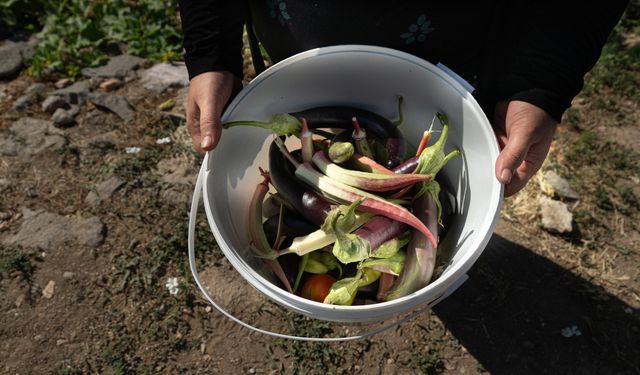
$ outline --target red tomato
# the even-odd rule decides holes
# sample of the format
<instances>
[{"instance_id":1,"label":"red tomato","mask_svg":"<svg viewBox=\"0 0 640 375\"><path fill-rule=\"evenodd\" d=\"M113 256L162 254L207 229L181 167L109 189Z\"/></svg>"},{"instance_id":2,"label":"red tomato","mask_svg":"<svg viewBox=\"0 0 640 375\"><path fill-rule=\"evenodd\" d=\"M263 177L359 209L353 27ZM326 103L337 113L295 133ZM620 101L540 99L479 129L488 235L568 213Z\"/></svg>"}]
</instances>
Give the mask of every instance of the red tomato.
<instances>
[{"instance_id":1,"label":"red tomato","mask_svg":"<svg viewBox=\"0 0 640 375\"><path fill-rule=\"evenodd\" d=\"M302 288L300 293L302 297L313 300L319 302L323 302L325 298L328 294L333 283L337 280L331 276L327 274L314 274L307 279Z\"/></svg>"}]
</instances>

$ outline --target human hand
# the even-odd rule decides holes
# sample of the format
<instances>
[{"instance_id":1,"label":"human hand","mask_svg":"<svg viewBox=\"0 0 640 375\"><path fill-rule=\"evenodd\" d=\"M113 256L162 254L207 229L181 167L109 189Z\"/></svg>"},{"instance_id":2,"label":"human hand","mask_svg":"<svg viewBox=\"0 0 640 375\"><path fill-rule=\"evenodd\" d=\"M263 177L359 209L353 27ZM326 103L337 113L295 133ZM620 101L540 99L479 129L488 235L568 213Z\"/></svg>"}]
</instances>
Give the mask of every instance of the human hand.
<instances>
[{"instance_id":1,"label":"human hand","mask_svg":"<svg viewBox=\"0 0 640 375\"><path fill-rule=\"evenodd\" d=\"M494 131L497 137L501 150L496 162L495 171L497 179L505 185L505 196L510 196L521 190L529 180L541 167L547 155L558 123L542 109L530 103L515 100L497 102L494 114Z\"/></svg>"},{"instance_id":2,"label":"human hand","mask_svg":"<svg viewBox=\"0 0 640 375\"><path fill-rule=\"evenodd\" d=\"M220 139L222 128L220 119L222 111L233 95L241 85L240 81L230 72L222 71L206 72L193 77L190 81L187 104L187 127L191 136L194 147L201 154L216 147Z\"/></svg>"}]
</instances>

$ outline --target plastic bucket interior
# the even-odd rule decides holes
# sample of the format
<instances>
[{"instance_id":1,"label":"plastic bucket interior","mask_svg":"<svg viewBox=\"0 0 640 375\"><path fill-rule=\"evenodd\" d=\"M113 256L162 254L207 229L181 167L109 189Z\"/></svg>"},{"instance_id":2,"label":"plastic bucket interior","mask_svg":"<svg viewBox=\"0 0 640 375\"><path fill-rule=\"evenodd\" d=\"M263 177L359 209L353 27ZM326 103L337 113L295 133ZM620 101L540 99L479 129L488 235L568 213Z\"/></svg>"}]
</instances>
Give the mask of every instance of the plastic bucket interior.
<instances>
[{"instance_id":1,"label":"plastic bucket interior","mask_svg":"<svg viewBox=\"0 0 640 375\"><path fill-rule=\"evenodd\" d=\"M448 232L439 245L438 254L446 260L444 271L428 286L410 295L391 301L366 305L338 306L319 303L299 297L280 288L275 279L250 252L246 227L248 205L256 186L262 180L257 167L268 169L268 148L273 137L269 131L252 127L236 127L225 131L217 148L206 155L201 170L202 192L208 223L220 248L233 266L248 283L273 301L299 313L321 320L347 322L379 321L405 313L445 296L458 286L484 249L495 228L502 200L502 187L494 176L494 164L499 151L492 129L485 115L469 91L469 86L449 71L414 56L394 50L372 46L347 45L315 49L296 55L273 66L250 82L229 105L223 115L222 122L236 120L268 120L273 113L297 111L320 105L350 105L370 110L390 119L397 118L397 97L403 95L405 120L400 128L407 142L415 146L437 111L448 115L450 127L446 150L461 149L462 157L453 158L439 174L446 182L455 198L455 212L447 220Z\"/></svg>"}]
</instances>

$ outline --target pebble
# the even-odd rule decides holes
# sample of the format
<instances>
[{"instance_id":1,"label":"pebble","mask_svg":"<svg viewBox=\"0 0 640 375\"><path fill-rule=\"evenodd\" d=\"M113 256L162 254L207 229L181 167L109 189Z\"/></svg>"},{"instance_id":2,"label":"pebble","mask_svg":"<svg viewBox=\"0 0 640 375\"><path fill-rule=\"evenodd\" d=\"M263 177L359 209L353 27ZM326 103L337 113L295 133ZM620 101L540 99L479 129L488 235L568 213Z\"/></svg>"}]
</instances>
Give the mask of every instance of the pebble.
<instances>
[{"instance_id":1,"label":"pebble","mask_svg":"<svg viewBox=\"0 0 640 375\"><path fill-rule=\"evenodd\" d=\"M56 346L60 346L65 344L68 343L68 340L64 339L58 339L56 342Z\"/></svg>"},{"instance_id":2,"label":"pebble","mask_svg":"<svg viewBox=\"0 0 640 375\"><path fill-rule=\"evenodd\" d=\"M248 371L249 374L254 374L256 373L256 369L252 367L252 369L251 367Z\"/></svg>"},{"instance_id":3,"label":"pebble","mask_svg":"<svg viewBox=\"0 0 640 375\"><path fill-rule=\"evenodd\" d=\"M48 113L52 113L58 109L60 109L64 108L67 104L65 100L62 97L54 95L50 95L52 96L48 96L43 102L42 105L42 109L43 111Z\"/></svg>"},{"instance_id":4,"label":"pebble","mask_svg":"<svg viewBox=\"0 0 640 375\"><path fill-rule=\"evenodd\" d=\"M48 299L50 299L53 297L55 286L55 281L51 280L50 280L43 290L42 292L42 296Z\"/></svg>"},{"instance_id":5,"label":"pebble","mask_svg":"<svg viewBox=\"0 0 640 375\"><path fill-rule=\"evenodd\" d=\"M110 78L101 83L99 86L100 89L107 92L112 91L122 86L122 81L116 78Z\"/></svg>"},{"instance_id":6,"label":"pebble","mask_svg":"<svg viewBox=\"0 0 640 375\"><path fill-rule=\"evenodd\" d=\"M45 340L44 339L43 335L39 334L38 334L34 336L34 340L37 342L41 342Z\"/></svg>"},{"instance_id":7,"label":"pebble","mask_svg":"<svg viewBox=\"0 0 640 375\"><path fill-rule=\"evenodd\" d=\"M57 125L62 126L72 125L75 121L75 117L74 113L63 108L57 108L50 119Z\"/></svg>"},{"instance_id":8,"label":"pebble","mask_svg":"<svg viewBox=\"0 0 640 375\"><path fill-rule=\"evenodd\" d=\"M553 171L549 170L544 173L543 178L541 183L543 192L552 197L556 196L567 199L576 200L580 198L579 194L572 188L567 180L563 178Z\"/></svg>"},{"instance_id":9,"label":"pebble","mask_svg":"<svg viewBox=\"0 0 640 375\"><path fill-rule=\"evenodd\" d=\"M67 86L71 83L71 80L68 78L64 78L60 79L54 83L54 87L57 89L61 89Z\"/></svg>"},{"instance_id":10,"label":"pebble","mask_svg":"<svg viewBox=\"0 0 640 375\"><path fill-rule=\"evenodd\" d=\"M13 215L9 212L0 212L0 220L9 220L12 216Z\"/></svg>"},{"instance_id":11,"label":"pebble","mask_svg":"<svg viewBox=\"0 0 640 375\"><path fill-rule=\"evenodd\" d=\"M74 272L69 271L65 271L63 274L63 278L69 280L74 278L75 274Z\"/></svg>"},{"instance_id":12,"label":"pebble","mask_svg":"<svg viewBox=\"0 0 640 375\"><path fill-rule=\"evenodd\" d=\"M25 298L25 294L20 294L16 299L15 304L16 308L20 308L20 307L24 301L26 297Z\"/></svg>"},{"instance_id":13,"label":"pebble","mask_svg":"<svg viewBox=\"0 0 640 375\"><path fill-rule=\"evenodd\" d=\"M558 233L568 233L572 232L573 228L572 224L573 220L573 216L564 202L554 200L542 195L539 200L540 209L542 220L542 227L549 232Z\"/></svg>"}]
</instances>

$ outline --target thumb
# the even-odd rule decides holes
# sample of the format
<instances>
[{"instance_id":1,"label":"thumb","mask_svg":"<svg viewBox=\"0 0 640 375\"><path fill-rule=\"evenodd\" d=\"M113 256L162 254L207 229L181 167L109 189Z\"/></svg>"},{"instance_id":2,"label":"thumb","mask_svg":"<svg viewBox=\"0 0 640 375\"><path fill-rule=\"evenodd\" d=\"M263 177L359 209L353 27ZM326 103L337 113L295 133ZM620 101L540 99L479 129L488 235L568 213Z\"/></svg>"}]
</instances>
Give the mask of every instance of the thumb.
<instances>
[{"instance_id":1,"label":"thumb","mask_svg":"<svg viewBox=\"0 0 640 375\"><path fill-rule=\"evenodd\" d=\"M200 120L201 148L205 151L209 151L215 148L220 140L221 132L221 128L219 111L216 111L215 105L213 103L201 106L200 111Z\"/></svg>"},{"instance_id":2,"label":"thumb","mask_svg":"<svg viewBox=\"0 0 640 375\"><path fill-rule=\"evenodd\" d=\"M516 128L512 132L509 136L507 142L497 158L495 170L496 176L499 181L504 184L509 184L515 172L522 163L528 153L530 146L530 138L526 131Z\"/></svg>"}]
</instances>

